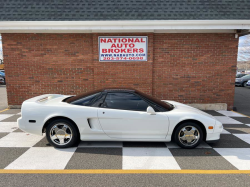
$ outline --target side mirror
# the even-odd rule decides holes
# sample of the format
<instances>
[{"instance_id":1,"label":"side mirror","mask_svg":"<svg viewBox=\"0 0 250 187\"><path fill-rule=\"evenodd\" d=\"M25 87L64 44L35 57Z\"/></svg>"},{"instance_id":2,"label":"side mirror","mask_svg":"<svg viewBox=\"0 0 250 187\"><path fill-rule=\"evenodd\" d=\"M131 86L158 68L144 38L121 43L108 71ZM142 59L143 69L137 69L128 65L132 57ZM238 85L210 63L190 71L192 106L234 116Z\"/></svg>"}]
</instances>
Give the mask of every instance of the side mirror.
<instances>
[{"instance_id":1,"label":"side mirror","mask_svg":"<svg viewBox=\"0 0 250 187\"><path fill-rule=\"evenodd\" d=\"M151 115L155 115L156 114L154 109L150 106L148 106L147 109L147 113Z\"/></svg>"}]
</instances>

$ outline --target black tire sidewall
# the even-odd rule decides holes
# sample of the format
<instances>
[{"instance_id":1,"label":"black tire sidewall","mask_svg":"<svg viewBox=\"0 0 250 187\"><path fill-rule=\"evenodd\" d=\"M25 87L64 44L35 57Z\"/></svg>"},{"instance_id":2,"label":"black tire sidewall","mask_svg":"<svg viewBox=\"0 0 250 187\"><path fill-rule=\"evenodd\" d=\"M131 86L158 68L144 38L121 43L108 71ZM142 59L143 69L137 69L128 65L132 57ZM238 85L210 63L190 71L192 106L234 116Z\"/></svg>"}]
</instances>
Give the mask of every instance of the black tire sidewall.
<instances>
[{"instance_id":1,"label":"black tire sidewall","mask_svg":"<svg viewBox=\"0 0 250 187\"><path fill-rule=\"evenodd\" d=\"M190 149L197 147L201 142L203 139L203 132L201 128L198 124L191 122L185 122L187 123L183 123L179 126L177 128L174 133L174 140L181 148ZM182 144L179 140L178 135L180 131L183 127L185 127L186 126L194 126L198 130L200 134L200 139L196 142L197 143L191 146L186 146Z\"/></svg>"},{"instance_id":2,"label":"black tire sidewall","mask_svg":"<svg viewBox=\"0 0 250 187\"><path fill-rule=\"evenodd\" d=\"M247 82L244 82L243 85L243 87L246 87Z\"/></svg>"},{"instance_id":3,"label":"black tire sidewall","mask_svg":"<svg viewBox=\"0 0 250 187\"><path fill-rule=\"evenodd\" d=\"M78 131L75 126L75 125L71 124L73 123L68 120L62 119L59 119L55 120L49 123L47 127L46 128L46 137L48 141L53 147L60 148L67 148L72 147L77 144L79 140L79 136ZM53 142L50 138L50 131L52 127L56 124L58 123L62 123L66 124L71 128L72 132L72 138L70 142L68 144L64 145L58 145Z\"/></svg>"}]
</instances>

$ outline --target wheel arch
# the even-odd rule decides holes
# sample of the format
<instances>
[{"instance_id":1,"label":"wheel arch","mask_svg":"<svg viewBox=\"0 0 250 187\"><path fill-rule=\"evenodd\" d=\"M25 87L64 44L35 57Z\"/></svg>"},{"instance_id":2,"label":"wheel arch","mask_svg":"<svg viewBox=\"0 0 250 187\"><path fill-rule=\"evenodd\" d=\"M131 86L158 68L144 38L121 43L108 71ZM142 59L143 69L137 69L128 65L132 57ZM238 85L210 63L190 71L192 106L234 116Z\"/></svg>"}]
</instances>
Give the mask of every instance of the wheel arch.
<instances>
[{"instance_id":1,"label":"wheel arch","mask_svg":"<svg viewBox=\"0 0 250 187\"><path fill-rule=\"evenodd\" d=\"M185 119L187 120L180 121L175 127L173 131L171 136L171 140L173 140L174 135L177 128L182 124L187 122L191 122L195 123L200 126L203 132L203 141L206 141L207 133L206 129L203 123L197 120L193 119Z\"/></svg>"},{"instance_id":2,"label":"wheel arch","mask_svg":"<svg viewBox=\"0 0 250 187\"><path fill-rule=\"evenodd\" d=\"M245 87L245 83L249 82L248 81L247 79L247 81L243 81L242 86L243 87Z\"/></svg>"},{"instance_id":3,"label":"wheel arch","mask_svg":"<svg viewBox=\"0 0 250 187\"><path fill-rule=\"evenodd\" d=\"M71 119L67 117L63 116L54 116L50 118L46 120L46 121L43 126L42 131L42 133L44 133L46 129L46 128L50 122L55 121L53 120L64 119L70 121L76 128L79 136L80 138L80 132L78 127L76 123Z\"/></svg>"}]
</instances>

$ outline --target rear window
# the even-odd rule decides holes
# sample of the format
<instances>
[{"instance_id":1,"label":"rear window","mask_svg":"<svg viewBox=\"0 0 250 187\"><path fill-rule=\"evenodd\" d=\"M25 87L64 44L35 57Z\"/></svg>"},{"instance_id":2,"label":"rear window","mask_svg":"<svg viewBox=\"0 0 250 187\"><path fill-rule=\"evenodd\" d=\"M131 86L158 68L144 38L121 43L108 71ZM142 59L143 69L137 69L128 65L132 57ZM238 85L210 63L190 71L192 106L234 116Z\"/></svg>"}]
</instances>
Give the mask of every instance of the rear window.
<instances>
[{"instance_id":1,"label":"rear window","mask_svg":"<svg viewBox=\"0 0 250 187\"><path fill-rule=\"evenodd\" d=\"M102 92L102 90L97 90L89 92L88 92L81 94L71 97L65 99L64 102L71 103L78 100L82 99L91 95L96 94L100 92Z\"/></svg>"},{"instance_id":2,"label":"rear window","mask_svg":"<svg viewBox=\"0 0 250 187\"><path fill-rule=\"evenodd\" d=\"M91 105L93 100L99 95L101 94L99 93L95 93L97 94L90 95L82 98L75 101L72 101L71 104L85 106L90 106Z\"/></svg>"}]
</instances>

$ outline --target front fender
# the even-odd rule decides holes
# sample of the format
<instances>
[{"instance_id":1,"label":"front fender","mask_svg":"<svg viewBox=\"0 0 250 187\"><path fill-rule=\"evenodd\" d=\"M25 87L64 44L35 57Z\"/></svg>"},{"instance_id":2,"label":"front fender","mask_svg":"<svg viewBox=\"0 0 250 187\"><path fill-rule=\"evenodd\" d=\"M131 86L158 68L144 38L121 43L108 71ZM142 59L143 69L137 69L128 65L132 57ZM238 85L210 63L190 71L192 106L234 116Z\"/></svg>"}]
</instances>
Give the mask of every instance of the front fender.
<instances>
[{"instance_id":1,"label":"front fender","mask_svg":"<svg viewBox=\"0 0 250 187\"><path fill-rule=\"evenodd\" d=\"M168 135L172 134L173 132L173 131L177 125L184 121L191 120L197 121L203 124L207 134L209 133L213 133L214 129L216 122L215 124L215 119L213 119L209 117L199 114L184 114L180 117L179 115L170 115L169 118L170 123ZM208 129L208 126L213 126L213 129Z\"/></svg>"}]
</instances>

